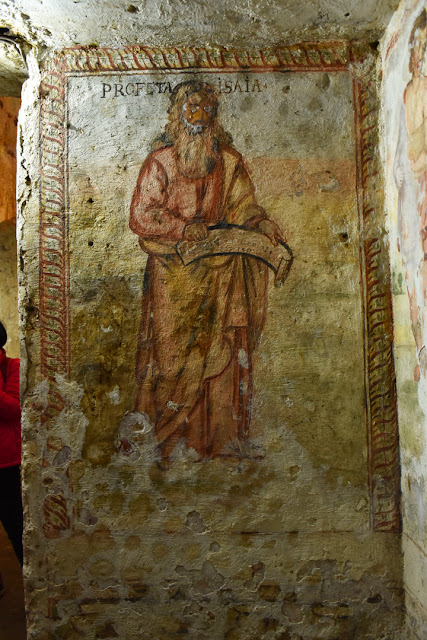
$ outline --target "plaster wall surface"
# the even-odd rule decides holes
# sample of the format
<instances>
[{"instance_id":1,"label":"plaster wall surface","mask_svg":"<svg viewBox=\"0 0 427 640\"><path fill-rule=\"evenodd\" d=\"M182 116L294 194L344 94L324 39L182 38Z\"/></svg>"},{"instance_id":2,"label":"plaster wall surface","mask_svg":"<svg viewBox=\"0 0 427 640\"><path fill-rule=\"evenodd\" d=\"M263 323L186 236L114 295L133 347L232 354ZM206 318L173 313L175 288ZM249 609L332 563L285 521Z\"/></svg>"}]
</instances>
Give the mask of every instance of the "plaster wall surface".
<instances>
[{"instance_id":1,"label":"plaster wall surface","mask_svg":"<svg viewBox=\"0 0 427 640\"><path fill-rule=\"evenodd\" d=\"M209 44L235 46L252 44L258 46L280 43L315 40L350 39L378 40L398 4L397 0L367 0L355 3L344 0L311 0L304 3L290 0L235 2L232 6L224 0L213 3L201 2L197 0L138 0L133 3L123 0L96 2L92 0L62 0L58 2L51 0L4 0L0 6L0 18L2 25L31 45L58 49L75 45L122 46L143 43L149 45L179 45L190 43L195 46Z\"/></svg>"},{"instance_id":2,"label":"plaster wall surface","mask_svg":"<svg viewBox=\"0 0 427 640\"><path fill-rule=\"evenodd\" d=\"M414 153L414 132L420 126L425 128L426 72L425 58L418 61L419 75L411 73L409 66L415 47L411 40L415 22L426 8L424 2L403 2L391 23L382 46L384 69L385 160L387 175L387 206L389 218L391 255L393 275L393 299L395 326L395 354L398 391L402 474L404 574L408 620L408 635L421 639L427 636L427 516L426 511L427 439L426 371L423 356L426 335L425 302L425 282L423 278L423 218L426 209L425 188L422 178L426 166L425 146ZM426 31L421 28L418 32L419 47L425 46ZM420 169L415 165L418 158Z\"/></svg>"},{"instance_id":3,"label":"plaster wall surface","mask_svg":"<svg viewBox=\"0 0 427 640\"><path fill-rule=\"evenodd\" d=\"M27 72L23 56L22 51L13 39L0 41L0 95L3 96L18 98L20 97L22 84L27 76Z\"/></svg>"}]
</instances>

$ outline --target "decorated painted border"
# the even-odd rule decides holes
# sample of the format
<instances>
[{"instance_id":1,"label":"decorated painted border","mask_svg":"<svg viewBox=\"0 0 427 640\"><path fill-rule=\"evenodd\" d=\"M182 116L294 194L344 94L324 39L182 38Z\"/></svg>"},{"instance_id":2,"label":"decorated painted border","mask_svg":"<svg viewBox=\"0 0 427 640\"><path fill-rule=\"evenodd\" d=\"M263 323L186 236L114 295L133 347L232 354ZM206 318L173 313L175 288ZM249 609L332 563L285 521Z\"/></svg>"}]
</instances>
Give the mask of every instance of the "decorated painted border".
<instances>
[{"instance_id":1,"label":"decorated painted border","mask_svg":"<svg viewBox=\"0 0 427 640\"><path fill-rule=\"evenodd\" d=\"M364 336L369 487L371 498L371 522L373 530L398 531L400 527L400 480L396 392L392 346L393 336L393 322L387 249L384 241L383 210L378 143L378 100L373 52L356 43L332 42L328 43L307 43L260 50L238 50L219 47L206 48L154 47L135 46L118 49L90 47L70 48L49 60L42 69L40 120L40 154L41 176L39 237L40 241L40 298L41 376L49 381L49 402L45 417L46 427L65 406L58 383L58 376L67 376L69 359L69 327L68 288L69 272L67 242L65 147L66 141L66 80L68 75L88 75L111 71L120 73L144 71L201 70L264 72L278 71L301 72L323 72L346 71L352 74L354 95L361 276L365 322ZM70 526L65 495L56 497L62 501L60 510L52 508L52 499L48 494L45 504L45 534L54 538Z\"/></svg>"}]
</instances>

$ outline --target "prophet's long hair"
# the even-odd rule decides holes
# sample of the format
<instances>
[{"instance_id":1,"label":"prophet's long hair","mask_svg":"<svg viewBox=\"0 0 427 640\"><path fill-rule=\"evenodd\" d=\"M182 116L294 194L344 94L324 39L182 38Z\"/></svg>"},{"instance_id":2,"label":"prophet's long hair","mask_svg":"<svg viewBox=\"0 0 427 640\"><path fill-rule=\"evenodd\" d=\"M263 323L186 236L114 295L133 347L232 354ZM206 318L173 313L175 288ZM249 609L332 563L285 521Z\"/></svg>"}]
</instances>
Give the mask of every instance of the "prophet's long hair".
<instances>
[{"instance_id":1,"label":"prophet's long hair","mask_svg":"<svg viewBox=\"0 0 427 640\"><path fill-rule=\"evenodd\" d=\"M215 110L215 117L210 129L213 137L220 143L227 144L231 144L232 138L230 134L226 132L217 119L218 103L218 97L212 85L205 82L195 80L191 80L179 84L175 87L171 95L171 103L168 110L168 122L165 128L165 133L170 140L174 143L179 135L183 127L182 112L185 103L192 94L199 93L204 94L210 99Z\"/></svg>"},{"instance_id":2,"label":"prophet's long hair","mask_svg":"<svg viewBox=\"0 0 427 640\"><path fill-rule=\"evenodd\" d=\"M184 105L190 96L196 93L203 93L210 99L215 110L215 116L211 126L209 128L209 134L212 140L214 147L218 148L219 144L231 145L233 136L224 130L217 117L218 105L218 97L213 86L206 82L195 80L190 80L178 84L174 89L170 97L170 104L168 110L168 121L162 134L153 141L152 148L154 150L169 146L173 146L183 141L182 133L186 130L182 114Z\"/></svg>"},{"instance_id":3,"label":"prophet's long hair","mask_svg":"<svg viewBox=\"0 0 427 640\"><path fill-rule=\"evenodd\" d=\"M409 70L413 75L414 71L414 58L413 51L415 43L420 31L427 29L427 12L425 7L418 16L415 21L409 38L410 57L409 64ZM423 43L424 47L424 53L427 45L425 38Z\"/></svg>"},{"instance_id":4,"label":"prophet's long hair","mask_svg":"<svg viewBox=\"0 0 427 640\"><path fill-rule=\"evenodd\" d=\"M179 173L190 179L196 179L204 177L212 172L216 165L218 152L221 144L229 145L232 141L231 135L226 132L217 119L218 98L213 86L206 82L191 80L179 84L175 87L171 95L171 101L168 111L168 120L163 134L155 140L152 146L153 150L169 146L173 148ZM214 116L211 124L200 130L192 131L183 116L183 106L190 96L196 94L201 94L208 98L214 109Z\"/></svg>"}]
</instances>

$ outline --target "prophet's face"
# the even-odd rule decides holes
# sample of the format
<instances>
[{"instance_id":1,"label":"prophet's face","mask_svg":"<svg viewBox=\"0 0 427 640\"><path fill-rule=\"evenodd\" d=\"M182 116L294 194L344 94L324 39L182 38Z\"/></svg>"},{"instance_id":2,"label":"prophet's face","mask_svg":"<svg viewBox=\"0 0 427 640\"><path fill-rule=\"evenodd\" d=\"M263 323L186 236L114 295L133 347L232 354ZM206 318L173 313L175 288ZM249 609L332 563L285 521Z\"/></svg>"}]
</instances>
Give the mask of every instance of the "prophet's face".
<instances>
[{"instance_id":1,"label":"prophet's face","mask_svg":"<svg viewBox=\"0 0 427 640\"><path fill-rule=\"evenodd\" d=\"M411 53L412 57L412 62L413 72L416 76L420 75L423 66L426 49L427 41L427 29L423 28L418 30L414 41L413 48Z\"/></svg>"},{"instance_id":2,"label":"prophet's face","mask_svg":"<svg viewBox=\"0 0 427 640\"><path fill-rule=\"evenodd\" d=\"M212 124L216 114L216 106L211 97L203 92L191 94L183 105L182 113L182 117L185 124L189 131L194 134L201 133Z\"/></svg>"}]
</instances>

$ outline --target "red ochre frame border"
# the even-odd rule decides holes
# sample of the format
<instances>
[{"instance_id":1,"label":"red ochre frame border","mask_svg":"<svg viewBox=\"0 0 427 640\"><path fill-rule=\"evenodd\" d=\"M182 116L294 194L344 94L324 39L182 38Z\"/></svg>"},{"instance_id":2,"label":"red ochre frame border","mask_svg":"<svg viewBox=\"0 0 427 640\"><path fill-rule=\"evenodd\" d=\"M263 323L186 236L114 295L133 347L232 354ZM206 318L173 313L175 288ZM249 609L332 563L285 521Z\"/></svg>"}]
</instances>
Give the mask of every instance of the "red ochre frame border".
<instances>
[{"instance_id":1,"label":"red ochre frame border","mask_svg":"<svg viewBox=\"0 0 427 640\"><path fill-rule=\"evenodd\" d=\"M70 328L68 298L69 276L65 149L66 142L67 76L89 75L106 72L170 71L265 72L279 71L296 72L323 72L346 71L352 75L356 146L357 184L364 335L368 468L372 529L380 531L398 531L400 527L400 478L396 391L392 348L393 324L387 248L384 242L384 218L378 135L378 100L375 70L375 54L358 43L344 42L324 43L308 43L249 51L223 48L158 48L135 46L119 49L80 47L65 50L43 65L40 91L40 159L41 177L39 239L40 247L40 308L41 378L49 380L49 403L43 418L46 427L66 407L58 382L58 375L68 377L70 338ZM66 487L63 495L47 496L44 511L46 536L55 537L70 526L67 507Z\"/></svg>"}]
</instances>

